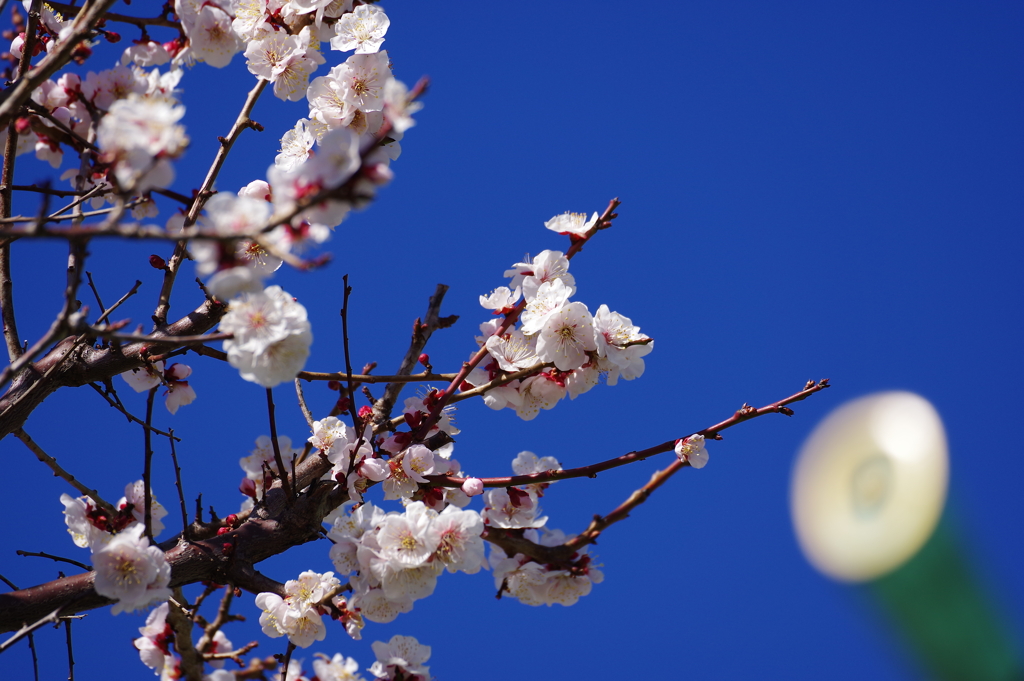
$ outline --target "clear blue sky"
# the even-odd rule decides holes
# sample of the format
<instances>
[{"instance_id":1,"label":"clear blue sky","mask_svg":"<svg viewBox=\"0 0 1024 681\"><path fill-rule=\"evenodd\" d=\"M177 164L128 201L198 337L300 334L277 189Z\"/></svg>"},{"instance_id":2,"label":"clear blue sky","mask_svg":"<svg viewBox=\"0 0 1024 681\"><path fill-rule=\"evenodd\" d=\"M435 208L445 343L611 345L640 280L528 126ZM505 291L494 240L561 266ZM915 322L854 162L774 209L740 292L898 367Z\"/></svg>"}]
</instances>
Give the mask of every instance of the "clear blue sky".
<instances>
[{"instance_id":1,"label":"clear blue sky","mask_svg":"<svg viewBox=\"0 0 1024 681\"><path fill-rule=\"evenodd\" d=\"M559 211L600 211L614 195L623 199L619 219L572 262L581 301L625 313L657 342L642 379L596 390L524 424L514 414L463 403L455 457L477 475L503 475L523 448L574 467L662 442L718 422L746 402L761 406L796 392L807 379L830 377L835 387L796 407L796 417L766 417L728 432L702 471L684 470L595 547L607 579L575 607L530 608L507 598L496 602L491 575L444 575L434 596L389 625L367 625L362 642L351 642L339 628L303 654L343 652L370 666L369 642L406 633L433 647L431 670L440 679L687 678L922 679L879 619L866 592L825 581L801 557L788 521L787 490L794 453L821 416L847 399L883 389L910 389L932 400L946 421L952 456L951 499L978 570L1016 631L1024 631L1022 436L1018 389L1022 381L1022 218L1024 214L1024 8L1018 3L728 3L693 3L385 4L393 25L385 41L398 77L410 84L426 73L434 83L378 203L344 223L328 246L336 260L316 274L280 273L275 280L309 308L315 339L308 369L342 369L340 330L341 276L351 274L354 364L377 360L387 372L398 365L411 325L439 281L451 286L443 311L463 317L455 327L436 335L429 349L435 368L453 371L472 349L476 325L487 318L476 297L504 283L501 272L524 254L565 245L542 224ZM158 424L180 433L186 492L227 513L238 508L239 460L267 430L262 390L214 361L195 358L193 383L199 398L173 418L159 410ZM141 473L142 436L87 388L58 392L31 417L25 429L72 471L111 498ZM66 490L12 437L0 443L6 476L0 572L23 587L55 578L58 565L13 554L18 548L88 558L64 533L59 495ZM240 55L222 72L198 66L182 80L191 145L174 188L186 194L197 185L254 81ZM543 500L551 526L578 533L594 513L607 513L672 458L667 455L596 478L559 482ZM96 612L75 625L76 679L149 677L129 644L144 618ZM18 244L14 252L18 321L28 339L44 332L60 305L62 244ZM93 243L89 268L106 300L116 299L139 277L145 284L129 315L147 325L160 282L145 257L168 246ZM265 176L280 137L307 109L266 94L253 113L266 132L246 132L218 181L228 191ZM260 565L282 582L304 569L331 570L326 545L315 545ZM37 638L45 678L66 674L63 632L43 631ZM245 597L250 623L225 630L237 646L256 638L264 655L283 652L285 645L257 634L256 609ZM279 388L280 431L298 441L308 436L301 416ZM24 678L31 668L26 647L0 655L0 678ZM157 490L176 532L171 464L162 458ZM171 313L183 313L201 299L185 272ZM308 390L316 412L329 409L327 390ZM139 413L144 400L121 390Z\"/></svg>"}]
</instances>

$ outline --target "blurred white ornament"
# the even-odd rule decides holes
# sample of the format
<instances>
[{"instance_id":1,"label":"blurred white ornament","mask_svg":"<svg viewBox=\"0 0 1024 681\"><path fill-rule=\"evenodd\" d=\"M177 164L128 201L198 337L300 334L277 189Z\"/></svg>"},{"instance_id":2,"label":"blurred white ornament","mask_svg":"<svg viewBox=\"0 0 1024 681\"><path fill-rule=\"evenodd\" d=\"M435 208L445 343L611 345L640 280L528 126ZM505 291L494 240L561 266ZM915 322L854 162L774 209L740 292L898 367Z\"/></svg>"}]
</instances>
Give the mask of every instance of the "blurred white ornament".
<instances>
[{"instance_id":1,"label":"blurred white ornament","mask_svg":"<svg viewBox=\"0 0 1024 681\"><path fill-rule=\"evenodd\" d=\"M948 454L944 430L938 413L926 399L912 393L895 391L874 394L848 402L828 415L809 436L798 456L791 481L790 507L797 538L806 557L818 570L840 581L857 582L872 580L899 567L919 550L937 526L946 498L948 478Z\"/></svg>"}]
</instances>

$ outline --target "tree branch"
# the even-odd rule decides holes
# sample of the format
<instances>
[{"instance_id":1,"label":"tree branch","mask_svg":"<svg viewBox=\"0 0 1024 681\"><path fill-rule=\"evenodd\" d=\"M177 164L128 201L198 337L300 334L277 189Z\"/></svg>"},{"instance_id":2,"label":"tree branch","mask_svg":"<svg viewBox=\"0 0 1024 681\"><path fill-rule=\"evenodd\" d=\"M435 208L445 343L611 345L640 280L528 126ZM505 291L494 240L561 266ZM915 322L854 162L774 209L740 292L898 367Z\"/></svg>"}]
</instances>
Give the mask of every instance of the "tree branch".
<instances>
[{"instance_id":1,"label":"tree branch","mask_svg":"<svg viewBox=\"0 0 1024 681\"><path fill-rule=\"evenodd\" d=\"M441 303L448 287L439 283L428 303L428 309L423 322L418 317L414 323L410 345L396 373L400 376L410 375L425 347L427 342L435 330L448 327L455 323L457 316L452 316L443 318L439 317ZM383 395L374 406L374 420L377 424L390 418L391 412L404 384L396 381L388 384Z\"/></svg>"}]
</instances>

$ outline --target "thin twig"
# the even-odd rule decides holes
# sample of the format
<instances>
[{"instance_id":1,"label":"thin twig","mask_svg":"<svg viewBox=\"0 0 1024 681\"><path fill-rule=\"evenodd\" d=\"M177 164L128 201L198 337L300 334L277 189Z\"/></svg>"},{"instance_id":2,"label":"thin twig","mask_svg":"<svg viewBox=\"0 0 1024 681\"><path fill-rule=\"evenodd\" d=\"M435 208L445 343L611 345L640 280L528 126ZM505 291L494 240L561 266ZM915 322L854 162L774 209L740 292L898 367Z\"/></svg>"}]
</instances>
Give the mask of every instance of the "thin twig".
<instances>
[{"instance_id":1,"label":"thin twig","mask_svg":"<svg viewBox=\"0 0 1024 681\"><path fill-rule=\"evenodd\" d=\"M176 455L176 451L174 443L176 439L173 435L173 429L170 429L170 450L175 473L175 478L179 499L183 525L183 529L182 533L185 539L189 540L189 524L187 518L187 512L185 499L180 475L181 471Z\"/></svg>"},{"instance_id":2,"label":"thin twig","mask_svg":"<svg viewBox=\"0 0 1024 681\"><path fill-rule=\"evenodd\" d=\"M24 191L40 193L58 197L62 197L81 196L94 190L91 189L86 192L74 190L59 190L53 189L48 186L28 185L11 185L10 189L16 191Z\"/></svg>"},{"instance_id":3,"label":"thin twig","mask_svg":"<svg viewBox=\"0 0 1024 681\"><path fill-rule=\"evenodd\" d=\"M145 534L152 543L154 538L152 532L152 491L151 482L153 449L152 451L151 425L155 396L159 386L150 389L147 396L145 425L148 427L144 429L144 471L143 475L144 491L144 520Z\"/></svg>"},{"instance_id":4,"label":"thin twig","mask_svg":"<svg viewBox=\"0 0 1024 681\"><path fill-rule=\"evenodd\" d=\"M213 643L216 634L224 624L234 619L230 614L230 607L234 594L234 585L230 583L225 585L225 592L222 598L216 615L213 622L209 623L204 629L204 634L196 644L196 650L205 656Z\"/></svg>"},{"instance_id":5,"label":"thin twig","mask_svg":"<svg viewBox=\"0 0 1024 681\"><path fill-rule=\"evenodd\" d=\"M88 334L98 337L109 338L121 341L132 342L140 342L154 344L173 344L178 345L201 344L206 342L233 339L233 334L216 333L193 336L158 336L121 333L114 330L99 328L94 325L88 327Z\"/></svg>"},{"instance_id":6,"label":"thin twig","mask_svg":"<svg viewBox=\"0 0 1024 681\"><path fill-rule=\"evenodd\" d=\"M103 20L123 23L127 23L135 25L141 28L148 25L152 25L170 28L181 29L181 23L161 17L137 17L109 12L103 15ZM81 11L81 8L69 4L56 2L47 2L55 9L66 16L72 16Z\"/></svg>"},{"instance_id":7,"label":"thin twig","mask_svg":"<svg viewBox=\"0 0 1024 681\"><path fill-rule=\"evenodd\" d=\"M47 332L29 349L0 373L0 388L4 385L26 365L32 361L36 356L48 347L72 326L71 320L77 309L76 293L81 280L81 273L85 257L85 247L83 242L73 240L69 245L69 257L63 307Z\"/></svg>"},{"instance_id":8,"label":"thin twig","mask_svg":"<svg viewBox=\"0 0 1024 681\"><path fill-rule=\"evenodd\" d=\"M99 293L96 287L92 277L91 272L86 272L89 287L92 291L102 314L106 314L106 309L103 303Z\"/></svg>"},{"instance_id":9,"label":"thin twig","mask_svg":"<svg viewBox=\"0 0 1024 681\"><path fill-rule=\"evenodd\" d=\"M282 484L282 489L290 504L292 499L292 492L291 485L288 478L288 472L284 464L278 441L275 413L275 408L272 395L272 388L266 388L267 398L268 412L270 427L270 435L276 463Z\"/></svg>"},{"instance_id":10,"label":"thin twig","mask_svg":"<svg viewBox=\"0 0 1024 681\"><path fill-rule=\"evenodd\" d=\"M407 375L411 373L433 332L438 329L450 326L454 323L457 317L440 318L440 308L448 286L439 283L429 301L427 313L423 321L416 319L413 326L413 331L409 347L396 374L401 375ZM379 423L390 418L391 412L403 386L397 381L386 386L384 394L374 405L374 423Z\"/></svg>"},{"instance_id":11,"label":"thin twig","mask_svg":"<svg viewBox=\"0 0 1024 681\"><path fill-rule=\"evenodd\" d=\"M348 282L348 274L344 274L343 279L343 305L340 313L342 321L343 341L343 351L346 370L346 387L348 395L348 411L354 427L359 435L359 441L354 448L353 452L358 452L362 443L363 429L360 419L357 414L353 391L351 358L349 348L348 323L349 300L352 290Z\"/></svg>"},{"instance_id":12,"label":"thin twig","mask_svg":"<svg viewBox=\"0 0 1024 681\"><path fill-rule=\"evenodd\" d=\"M9 235L30 236L58 236L79 238L85 236L103 235L107 233L99 230L95 233L91 233L80 227L75 227L60 231L42 230L42 225L52 222L59 222L112 214L124 208L131 208L143 202L141 198L132 200L122 206L113 206L80 213L76 215L59 215L59 213L79 205L86 199L82 198L57 212L47 216L40 221L37 217L17 216L0 218L0 224L34 223L29 233L21 233L9 231L4 232ZM38 221L39 227L34 227Z\"/></svg>"},{"instance_id":13,"label":"thin twig","mask_svg":"<svg viewBox=\"0 0 1024 681\"><path fill-rule=\"evenodd\" d=\"M666 468L655 473L647 484L632 493L628 499L606 516L595 516L586 530L565 543L564 547L569 551L576 551L586 545L594 542L607 527L626 518L631 510L645 501L659 487L678 471L689 465L686 461L676 460ZM786 405L802 400L830 386L828 379L824 379L816 383L810 380L803 390L787 398L758 409L745 405L731 417L717 424L696 433L703 435L707 439L721 439L720 432L735 425L769 413L781 413L790 417L793 413Z\"/></svg>"},{"instance_id":14,"label":"thin twig","mask_svg":"<svg viewBox=\"0 0 1024 681\"><path fill-rule=\"evenodd\" d=\"M174 440L181 441L181 439L173 435L172 432L166 432L151 426L128 412L124 406L117 401L113 400L110 396L95 383L88 384L107 401L109 405L125 415L129 421L136 423L156 434L164 437L173 438Z\"/></svg>"},{"instance_id":15,"label":"thin twig","mask_svg":"<svg viewBox=\"0 0 1024 681\"><path fill-rule=\"evenodd\" d=\"M129 298L135 294L143 283L137 279L132 289L123 296L108 309L103 312L95 323L98 324L103 322L106 318Z\"/></svg>"},{"instance_id":16,"label":"thin twig","mask_svg":"<svg viewBox=\"0 0 1024 681\"><path fill-rule=\"evenodd\" d=\"M288 667L289 667L292 655L296 647L296 644L289 641L287 649L282 662L282 670L280 678L287 679L288 675Z\"/></svg>"},{"instance_id":17,"label":"thin twig","mask_svg":"<svg viewBox=\"0 0 1024 681\"><path fill-rule=\"evenodd\" d=\"M438 421L445 407L452 399L464 380L489 353L486 346L482 346L462 368L455 378L443 392L419 427L413 433L412 438L414 442L420 442ZM598 231L609 227L613 219L617 217L615 211L621 202L616 198L611 200L605 210L588 232L573 243L566 254L566 258L570 259L581 250L584 244ZM527 303L524 297L507 316L493 335L501 335L515 323Z\"/></svg>"},{"instance_id":18,"label":"thin twig","mask_svg":"<svg viewBox=\"0 0 1024 681\"><path fill-rule=\"evenodd\" d=\"M93 571L93 566L77 561L43 552L31 552L20 550L16 550L16 555L28 557L36 557L47 558L58 562L62 562L74 565L86 571Z\"/></svg>"},{"instance_id":19,"label":"thin twig","mask_svg":"<svg viewBox=\"0 0 1024 681\"><path fill-rule=\"evenodd\" d=\"M179 586L173 590L174 598L169 601L172 605L168 610L167 620L175 634L175 646L181 658L181 671L186 681L202 681L203 673L203 662L193 643L192 636L193 621L186 608L180 604L187 603Z\"/></svg>"},{"instance_id":20,"label":"thin twig","mask_svg":"<svg viewBox=\"0 0 1024 681\"><path fill-rule=\"evenodd\" d=\"M74 681L74 674L73 670L75 665L73 652L71 626L72 620L69 618L63 619L66 633L66 640L68 655L69 674L68 681Z\"/></svg>"},{"instance_id":21,"label":"thin twig","mask_svg":"<svg viewBox=\"0 0 1024 681\"><path fill-rule=\"evenodd\" d=\"M304 417L310 429L312 430L314 422L312 415L305 401L300 379L296 378L294 381L298 402Z\"/></svg>"},{"instance_id":22,"label":"thin twig","mask_svg":"<svg viewBox=\"0 0 1024 681\"><path fill-rule=\"evenodd\" d=\"M0 653L4 652L21 639L47 624L59 621L61 612L73 604L76 599L63 604L39 620L31 624L24 625L8 639L0 644Z\"/></svg>"},{"instance_id":23,"label":"thin twig","mask_svg":"<svg viewBox=\"0 0 1024 681\"><path fill-rule=\"evenodd\" d=\"M14 435L24 443L36 456L42 462L49 466L53 471L55 476L60 477L66 481L82 494L90 498L100 507L112 514L116 512L113 506L100 497L96 490L88 488L60 466L55 459L44 452L21 427L12 431Z\"/></svg>"},{"instance_id":24,"label":"thin twig","mask_svg":"<svg viewBox=\"0 0 1024 681\"><path fill-rule=\"evenodd\" d=\"M232 146L244 129L250 127L262 129L248 117L256 102L269 81L260 78L256 85L249 93L235 122L226 137L220 139L221 144L204 180L192 202L183 225L186 229L194 225L205 202L209 197L214 183ZM170 304L170 297L177 271L185 252L185 240L177 242L172 258L168 261L157 307L153 318L158 329L165 324Z\"/></svg>"},{"instance_id":25,"label":"thin twig","mask_svg":"<svg viewBox=\"0 0 1024 681\"><path fill-rule=\"evenodd\" d=\"M436 381L451 381L458 374L452 373L436 373L424 372L424 373L401 375L385 375L353 374L350 378L355 384L364 383L404 383L421 381L425 382ZM304 371L297 374L297 378L312 381L329 381L334 380L339 381L348 380L349 376L344 372L318 372Z\"/></svg>"}]
</instances>

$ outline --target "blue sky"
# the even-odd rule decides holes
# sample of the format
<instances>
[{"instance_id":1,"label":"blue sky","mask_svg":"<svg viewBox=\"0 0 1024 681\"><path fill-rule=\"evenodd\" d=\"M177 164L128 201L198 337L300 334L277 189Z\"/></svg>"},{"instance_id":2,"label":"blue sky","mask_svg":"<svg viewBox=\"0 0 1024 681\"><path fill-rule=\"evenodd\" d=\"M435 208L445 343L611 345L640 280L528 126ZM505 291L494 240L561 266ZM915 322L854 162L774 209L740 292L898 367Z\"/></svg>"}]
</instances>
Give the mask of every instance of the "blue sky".
<instances>
[{"instance_id":1,"label":"blue sky","mask_svg":"<svg viewBox=\"0 0 1024 681\"><path fill-rule=\"evenodd\" d=\"M533 608L495 596L491 575L444 575L434 596L389 625L367 625L362 642L351 642L339 628L303 654L343 652L370 666L369 642L406 633L433 647L431 670L440 679L639 678L924 679L864 591L828 582L801 557L788 519L787 486L796 449L821 417L847 399L886 389L912 390L931 400L945 419L951 452L950 501L976 569L1019 639L1024 627L1022 456L1019 406L1024 196L1024 9L1017 3L658 3L564 2L535 7L490 3L453 7L396 2L384 5L393 23L386 42L397 77L411 84L424 74L433 80L417 125L407 133L393 182L369 209L346 220L328 245L335 261L316 273L280 272L274 280L308 307L316 339L307 369L340 370L341 276L351 275L354 365L377 360L383 372L398 366L411 326L439 281L451 286L443 311L462 318L428 347L435 368L452 371L472 352L475 326L487 318L476 297L504 283L501 272L524 254L567 246L542 223L562 211L600 211L615 195L623 201L614 227L596 237L572 263L580 301L625 313L657 342L642 379L596 390L527 422L473 403L460 406L456 457L475 475L507 475L511 459L524 448L574 467L663 442L723 420L745 402L761 406L796 392L807 379L831 377L834 387L795 407L795 417L766 417L729 431L703 470L685 470L593 547L607 579L574 607ZM237 509L238 461L267 430L263 391L212 360L191 358L198 400L173 417L159 410L158 424L181 434L185 489L225 513ZM112 498L141 472L142 436L86 387L52 395L25 425L27 431L77 475ZM0 506L6 517L0 572L22 587L53 579L60 565L14 555L15 548L88 558L64 533L59 495L66 490L15 439L0 442L9 483ZM182 81L191 146L178 168L177 190L186 193L197 185L254 81L239 54L225 71L196 67ZM593 514L609 512L672 458L662 458L551 487L543 505L553 527L578 533ZM64 257L61 243L18 244L13 253L18 320L23 337L38 338L59 308ZM75 625L76 679L148 676L129 644L143 618L96 612ZM145 259L167 245L93 243L89 265L106 302L143 279L141 293L123 314L147 325L160 281ZM246 132L217 183L228 191L265 176L281 135L306 113L305 104L274 101L268 92L253 113L266 132ZM326 546L311 544L260 566L282 582L304 569L330 570ZM63 633L45 630L37 637L44 677L65 673ZM283 652L284 644L259 635L251 597L245 597L248 622L225 631L236 644L258 639L262 655ZM279 432L303 441L306 426L284 387L278 389ZM0 655L0 677L23 678L30 668L27 648ZM201 299L187 267L171 312L183 313ZM156 491L170 510L176 495L164 451ZM325 413L332 401L323 386L307 390L315 412ZM27 182L46 168L19 160ZM122 397L141 413L144 399L122 389ZM113 65L101 52L89 68Z\"/></svg>"}]
</instances>

